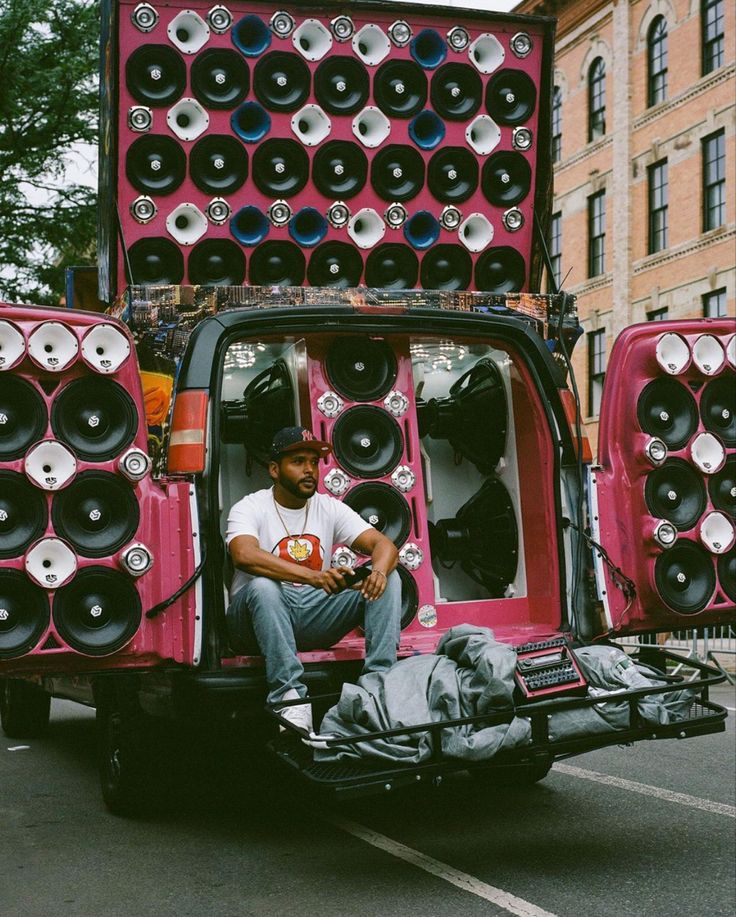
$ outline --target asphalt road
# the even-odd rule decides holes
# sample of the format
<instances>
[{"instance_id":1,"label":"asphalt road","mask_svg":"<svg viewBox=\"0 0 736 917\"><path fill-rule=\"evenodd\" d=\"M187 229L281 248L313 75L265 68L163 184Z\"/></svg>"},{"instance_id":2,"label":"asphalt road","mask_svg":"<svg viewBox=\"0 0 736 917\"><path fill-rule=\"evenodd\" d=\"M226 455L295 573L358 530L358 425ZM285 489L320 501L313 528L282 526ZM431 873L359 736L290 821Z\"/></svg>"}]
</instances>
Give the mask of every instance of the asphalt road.
<instances>
[{"instance_id":1,"label":"asphalt road","mask_svg":"<svg viewBox=\"0 0 736 917\"><path fill-rule=\"evenodd\" d=\"M181 754L180 801L172 812L136 822L113 817L101 806L95 765L93 712L67 702L53 701L51 729L45 739L23 743L0 738L0 914L4 917L148 917L313 917L372 917L383 914L434 917L506 914L611 917L734 915L736 911L736 745L732 712L726 733L692 740L642 743L632 748L615 747L570 760L533 788L481 790L467 779L425 790L328 806L317 804L268 764L253 770L219 740ZM736 709L734 689L719 686L712 698Z\"/></svg>"}]
</instances>

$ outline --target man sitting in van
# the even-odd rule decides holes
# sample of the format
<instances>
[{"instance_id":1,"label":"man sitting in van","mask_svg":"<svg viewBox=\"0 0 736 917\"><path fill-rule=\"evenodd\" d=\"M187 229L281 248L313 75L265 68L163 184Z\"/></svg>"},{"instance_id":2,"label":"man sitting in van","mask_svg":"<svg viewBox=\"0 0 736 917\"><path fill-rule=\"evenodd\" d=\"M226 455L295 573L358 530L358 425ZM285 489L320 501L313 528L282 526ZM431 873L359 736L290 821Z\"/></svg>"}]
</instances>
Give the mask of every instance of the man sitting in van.
<instances>
[{"instance_id":1,"label":"man sitting in van","mask_svg":"<svg viewBox=\"0 0 736 917\"><path fill-rule=\"evenodd\" d=\"M401 585L396 569L398 553L393 543L344 503L327 494L317 493L320 459L332 452L330 444L316 439L305 427L291 427L280 430L273 439L268 469L274 486L245 496L233 506L228 517L227 543L235 568L227 617L238 622L249 619L265 661L269 704L306 697L307 691L301 680L304 670L296 651L330 647L360 623L365 629L366 647L364 672L387 670L395 662L400 633ZM371 557L371 574L349 589L346 580L347 568L337 569L329 566L335 544L347 544L355 551ZM280 716L311 733L312 712L309 704L282 707Z\"/></svg>"}]
</instances>

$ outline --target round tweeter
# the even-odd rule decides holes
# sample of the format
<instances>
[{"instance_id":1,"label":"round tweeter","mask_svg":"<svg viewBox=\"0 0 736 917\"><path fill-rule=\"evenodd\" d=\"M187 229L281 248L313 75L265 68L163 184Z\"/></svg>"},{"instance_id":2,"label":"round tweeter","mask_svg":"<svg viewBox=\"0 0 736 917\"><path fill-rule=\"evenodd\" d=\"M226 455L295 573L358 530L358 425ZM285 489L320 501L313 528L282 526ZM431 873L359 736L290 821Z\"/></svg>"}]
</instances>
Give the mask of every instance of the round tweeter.
<instances>
[{"instance_id":1,"label":"round tweeter","mask_svg":"<svg viewBox=\"0 0 736 917\"><path fill-rule=\"evenodd\" d=\"M421 190L424 184L425 168L423 159L417 151L409 146L393 144L378 152L373 160L371 170L371 183L375 191L383 200L393 202L405 202L416 196Z\"/></svg>"},{"instance_id":2,"label":"round tweeter","mask_svg":"<svg viewBox=\"0 0 736 917\"><path fill-rule=\"evenodd\" d=\"M180 284L184 275L184 262L182 252L175 243L165 237L152 237L140 239L132 244L129 251L129 258L133 283L144 285L173 285Z\"/></svg>"},{"instance_id":3,"label":"round tweeter","mask_svg":"<svg viewBox=\"0 0 736 917\"><path fill-rule=\"evenodd\" d=\"M253 180L261 193L278 198L285 198L295 195L305 187L309 176L309 159L304 147L295 140L274 138L265 141L257 148L253 156Z\"/></svg>"},{"instance_id":4,"label":"round tweeter","mask_svg":"<svg viewBox=\"0 0 736 917\"><path fill-rule=\"evenodd\" d=\"M196 142L190 154L189 171L194 184L203 192L219 196L231 194L238 190L246 181L248 173L248 154L240 142L233 137L226 135L209 135Z\"/></svg>"},{"instance_id":5,"label":"round tweeter","mask_svg":"<svg viewBox=\"0 0 736 917\"><path fill-rule=\"evenodd\" d=\"M685 386L673 379L663 377L654 380L646 385L639 396L637 404L637 417L643 431L662 439L669 449L681 449L695 432L698 424L698 413L694 398Z\"/></svg>"},{"instance_id":6,"label":"round tweeter","mask_svg":"<svg viewBox=\"0 0 736 917\"><path fill-rule=\"evenodd\" d=\"M296 55L278 51L274 51L266 55L256 64L253 81L254 92L259 101L269 110L279 112L294 112L305 103L310 93L310 73L307 64Z\"/></svg>"},{"instance_id":7,"label":"round tweeter","mask_svg":"<svg viewBox=\"0 0 736 917\"><path fill-rule=\"evenodd\" d=\"M335 339L329 347L326 358L326 371L333 386L344 398L356 401L375 401L385 396L394 384L397 374L396 358L391 347L386 341L361 336Z\"/></svg>"},{"instance_id":8,"label":"round tweeter","mask_svg":"<svg viewBox=\"0 0 736 917\"><path fill-rule=\"evenodd\" d=\"M691 465L681 459L671 459L648 475L645 485L645 497L648 509L655 517L667 519L680 530L687 530L694 526L705 509L706 503L706 492L704 483L701 477Z\"/></svg>"},{"instance_id":9,"label":"round tweeter","mask_svg":"<svg viewBox=\"0 0 736 917\"><path fill-rule=\"evenodd\" d=\"M126 85L131 95L141 104L153 107L158 107L170 105L180 98L186 85L186 66L180 55L167 45L153 45L141 46L131 54L126 63Z\"/></svg>"},{"instance_id":10,"label":"round tweeter","mask_svg":"<svg viewBox=\"0 0 736 917\"><path fill-rule=\"evenodd\" d=\"M518 125L526 121L534 111L536 100L536 88L531 78L523 71L506 69L498 72L490 79L486 91L486 105L489 113L497 123L506 126Z\"/></svg>"},{"instance_id":11,"label":"round tweeter","mask_svg":"<svg viewBox=\"0 0 736 917\"><path fill-rule=\"evenodd\" d=\"M459 147L447 147L440 150L432 156L428 169L428 187L433 196L439 201L455 204L463 202L473 195L478 186L479 170L476 157L466 149Z\"/></svg>"},{"instance_id":12,"label":"round tweeter","mask_svg":"<svg viewBox=\"0 0 736 917\"><path fill-rule=\"evenodd\" d=\"M236 243L226 239L208 239L194 247L189 257L188 268L189 282L196 285L238 286L244 283L246 264L245 255Z\"/></svg>"},{"instance_id":13,"label":"round tweeter","mask_svg":"<svg viewBox=\"0 0 736 917\"><path fill-rule=\"evenodd\" d=\"M97 558L111 555L133 538L140 521L139 505L134 493L128 482L112 473L99 471L91 471L80 474L68 488L56 494L52 508L52 517L54 528L58 535L68 541L81 556Z\"/></svg>"},{"instance_id":14,"label":"round tweeter","mask_svg":"<svg viewBox=\"0 0 736 917\"><path fill-rule=\"evenodd\" d=\"M42 492L33 486L24 475L12 471L0 470L0 558L8 558L20 556L34 542L39 538L46 529L48 518L46 499Z\"/></svg>"},{"instance_id":15,"label":"round tweeter","mask_svg":"<svg viewBox=\"0 0 736 917\"><path fill-rule=\"evenodd\" d=\"M365 153L356 143L340 140L331 140L316 151L312 165L312 178L315 186L325 197L344 200L352 198L363 189L367 179L368 161Z\"/></svg>"},{"instance_id":16,"label":"round tweeter","mask_svg":"<svg viewBox=\"0 0 736 917\"><path fill-rule=\"evenodd\" d=\"M138 414L133 400L125 389L113 380L96 377L86 377L70 382L57 397L52 406L51 422L55 435L69 446L81 459L93 462L106 461L119 453L133 441L138 425Z\"/></svg>"},{"instance_id":17,"label":"round tweeter","mask_svg":"<svg viewBox=\"0 0 736 917\"><path fill-rule=\"evenodd\" d=\"M657 589L662 599L672 610L685 615L695 614L703 610L713 594L717 582L712 558L701 548L690 541L680 541L675 546L658 557L655 563L655 580Z\"/></svg>"},{"instance_id":18,"label":"round tweeter","mask_svg":"<svg viewBox=\"0 0 736 917\"><path fill-rule=\"evenodd\" d=\"M0 570L0 659L7 659L22 655L34 648L48 626L50 617L47 595L43 589L29 581L24 574L16 570Z\"/></svg>"},{"instance_id":19,"label":"round tweeter","mask_svg":"<svg viewBox=\"0 0 736 917\"><path fill-rule=\"evenodd\" d=\"M387 484L370 482L361 484L355 487L345 496L344 501L368 523L388 538L397 546L403 544L408 537L411 525L411 512L408 502L396 489Z\"/></svg>"},{"instance_id":20,"label":"round tweeter","mask_svg":"<svg viewBox=\"0 0 736 917\"><path fill-rule=\"evenodd\" d=\"M732 517L736 517L736 456L731 455L721 470L708 478L708 487L712 503L716 509L720 510Z\"/></svg>"},{"instance_id":21,"label":"round tweeter","mask_svg":"<svg viewBox=\"0 0 736 917\"><path fill-rule=\"evenodd\" d=\"M192 92L203 107L210 109L232 109L244 99L248 92L250 80L248 66L241 56L233 50L222 48L213 48L199 55L192 64L191 78Z\"/></svg>"},{"instance_id":22,"label":"round tweeter","mask_svg":"<svg viewBox=\"0 0 736 917\"><path fill-rule=\"evenodd\" d=\"M489 157L483 167L482 174L482 189L485 196L492 205L502 207L507 207L518 203L526 197L531 187L531 166L521 153L510 151L501 151L493 154Z\"/></svg>"},{"instance_id":23,"label":"round tweeter","mask_svg":"<svg viewBox=\"0 0 736 917\"><path fill-rule=\"evenodd\" d=\"M186 154L180 145L171 137L152 135L147 135L136 140L130 147L126 156L126 176L135 189L144 194L166 195L175 191L182 183L186 175Z\"/></svg>"},{"instance_id":24,"label":"round tweeter","mask_svg":"<svg viewBox=\"0 0 736 917\"><path fill-rule=\"evenodd\" d=\"M427 79L421 67L413 61L408 60L392 59L381 65L375 75L373 87L376 104L389 118L411 118L423 109L427 98Z\"/></svg>"},{"instance_id":25,"label":"round tweeter","mask_svg":"<svg viewBox=\"0 0 736 917\"><path fill-rule=\"evenodd\" d=\"M299 286L303 283L305 271L305 258L303 252L293 243L279 240L262 242L254 251L250 260L249 280L252 285L261 286Z\"/></svg>"},{"instance_id":26,"label":"round tweeter","mask_svg":"<svg viewBox=\"0 0 736 917\"><path fill-rule=\"evenodd\" d=\"M345 242L330 240L319 245L310 256L307 272L308 281L311 286L322 286L342 289L358 286L363 270L363 260L357 249Z\"/></svg>"},{"instance_id":27,"label":"round tweeter","mask_svg":"<svg viewBox=\"0 0 736 917\"><path fill-rule=\"evenodd\" d=\"M707 430L719 436L728 448L736 446L736 382L732 376L723 376L718 379L708 383L703 391L700 402L700 410L703 422Z\"/></svg>"},{"instance_id":28,"label":"round tweeter","mask_svg":"<svg viewBox=\"0 0 736 917\"><path fill-rule=\"evenodd\" d=\"M367 286L388 289L399 290L412 289L416 287L419 269L417 256L412 249L407 246L396 243L388 243L377 247L367 258L365 281Z\"/></svg>"},{"instance_id":29,"label":"round tweeter","mask_svg":"<svg viewBox=\"0 0 736 917\"><path fill-rule=\"evenodd\" d=\"M400 460L404 448L400 427L387 412L380 408L372 406L358 406L345 411L337 420L333 429L333 447L336 458L347 472L359 477L377 478L390 473Z\"/></svg>"},{"instance_id":30,"label":"round tweeter","mask_svg":"<svg viewBox=\"0 0 736 917\"><path fill-rule=\"evenodd\" d=\"M363 65L353 58L338 55L330 57L321 63L315 72L315 94L317 102L325 111L335 115L349 115L357 113L366 103L369 93L369 82L368 75Z\"/></svg>"},{"instance_id":31,"label":"round tweeter","mask_svg":"<svg viewBox=\"0 0 736 917\"><path fill-rule=\"evenodd\" d=\"M421 269L421 284L424 289L429 289L458 291L467 290L470 284L472 275L472 260L470 254L463 246L450 244L432 246L423 259Z\"/></svg>"},{"instance_id":32,"label":"round tweeter","mask_svg":"<svg viewBox=\"0 0 736 917\"><path fill-rule=\"evenodd\" d=\"M509 246L503 246L487 250L479 258L475 269L476 289L497 294L521 291L525 281L525 266L523 257L519 252Z\"/></svg>"},{"instance_id":33,"label":"round tweeter","mask_svg":"<svg viewBox=\"0 0 736 917\"><path fill-rule=\"evenodd\" d=\"M46 430L48 418L45 403L36 389L25 381L17 377L3 374L0 378L0 442L0 461L8 461L22 456L32 444L41 438Z\"/></svg>"},{"instance_id":34,"label":"round tweeter","mask_svg":"<svg viewBox=\"0 0 736 917\"><path fill-rule=\"evenodd\" d=\"M135 587L126 576L109 568L92 566L81 571L71 582L56 592L53 604L53 619L57 630L66 643L80 653L92 656L102 656L114 653L131 640L140 625L141 617L141 602Z\"/></svg>"},{"instance_id":35,"label":"round tweeter","mask_svg":"<svg viewBox=\"0 0 736 917\"><path fill-rule=\"evenodd\" d=\"M482 100L482 82L477 70L469 65L454 62L443 65L433 76L431 83L431 99L432 105L439 115L447 120L464 121L474 116L480 107Z\"/></svg>"}]
</instances>

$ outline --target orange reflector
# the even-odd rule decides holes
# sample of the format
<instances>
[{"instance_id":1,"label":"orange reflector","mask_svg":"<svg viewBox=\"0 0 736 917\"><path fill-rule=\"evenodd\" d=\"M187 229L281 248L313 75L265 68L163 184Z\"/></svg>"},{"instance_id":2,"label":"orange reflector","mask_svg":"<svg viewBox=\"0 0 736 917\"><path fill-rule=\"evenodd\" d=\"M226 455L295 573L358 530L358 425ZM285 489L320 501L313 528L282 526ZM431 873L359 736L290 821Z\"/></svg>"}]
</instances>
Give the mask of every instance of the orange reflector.
<instances>
[{"instance_id":1,"label":"orange reflector","mask_svg":"<svg viewBox=\"0 0 736 917\"><path fill-rule=\"evenodd\" d=\"M563 406L570 430L574 450L576 458L579 458L578 451L578 440L576 432L576 404L574 396L571 390L567 389L560 389L560 395ZM580 422L580 429L582 453L582 463L592 463L592 452L585 425L581 417Z\"/></svg>"},{"instance_id":2,"label":"orange reflector","mask_svg":"<svg viewBox=\"0 0 736 917\"><path fill-rule=\"evenodd\" d=\"M207 390L191 390L178 393L175 400L168 452L168 473L198 473L204 471L206 455L206 427L209 396Z\"/></svg>"}]
</instances>

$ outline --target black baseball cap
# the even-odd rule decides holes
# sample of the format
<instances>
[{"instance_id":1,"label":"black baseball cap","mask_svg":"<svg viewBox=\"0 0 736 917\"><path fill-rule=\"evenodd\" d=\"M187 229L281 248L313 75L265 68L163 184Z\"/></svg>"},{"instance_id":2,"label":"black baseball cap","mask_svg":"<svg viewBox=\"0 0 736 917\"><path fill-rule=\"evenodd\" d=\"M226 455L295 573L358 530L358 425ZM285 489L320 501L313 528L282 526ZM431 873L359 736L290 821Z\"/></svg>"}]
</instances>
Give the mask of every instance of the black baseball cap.
<instances>
[{"instance_id":1,"label":"black baseball cap","mask_svg":"<svg viewBox=\"0 0 736 917\"><path fill-rule=\"evenodd\" d=\"M332 446L325 441L318 440L309 429L301 426L285 427L276 433L272 441L270 457L273 461L284 454L306 448L315 451L322 457L332 452Z\"/></svg>"}]
</instances>

